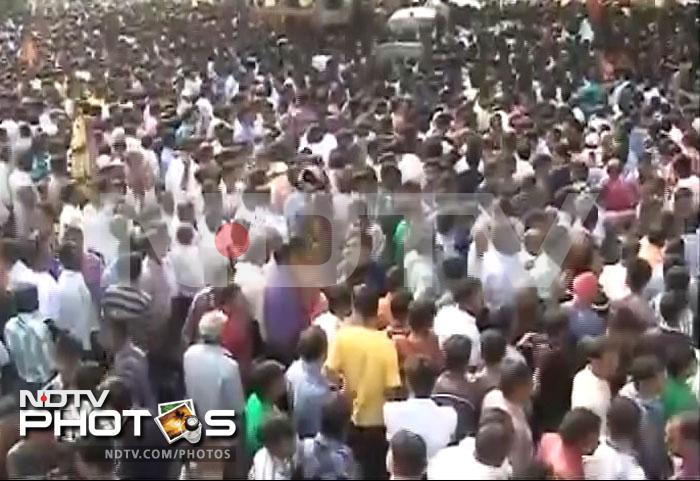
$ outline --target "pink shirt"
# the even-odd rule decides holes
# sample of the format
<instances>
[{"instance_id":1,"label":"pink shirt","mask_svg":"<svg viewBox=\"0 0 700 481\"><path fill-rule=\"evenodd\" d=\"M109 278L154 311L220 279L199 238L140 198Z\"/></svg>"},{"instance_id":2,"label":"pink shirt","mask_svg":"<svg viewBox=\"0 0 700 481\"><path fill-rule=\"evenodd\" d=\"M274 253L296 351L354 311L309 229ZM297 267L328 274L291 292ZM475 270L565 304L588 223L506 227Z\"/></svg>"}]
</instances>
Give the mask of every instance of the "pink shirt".
<instances>
[{"instance_id":1,"label":"pink shirt","mask_svg":"<svg viewBox=\"0 0 700 481\"><path fill-rule=\"evenodd\" d=\"M618 211L633 209L637 201L637 186L632 182L619 177L615 179L608 179L603 186L601 194L603 207L607 210Z\"/></svg>"},{"instance_id":2,"label":"pink shirt","mask_svg":"<svg viewBox=\"0 0 700 481\"><path fill-rule=\"evenodd\" d=\"M557 479L564 479L569 480L584 479L584 474L581 453L574 448L568 447L564 444L558 433L545 433L541 439L538 454L539 459L548 464L552 468Z\"/></svg>"}]
</instances>

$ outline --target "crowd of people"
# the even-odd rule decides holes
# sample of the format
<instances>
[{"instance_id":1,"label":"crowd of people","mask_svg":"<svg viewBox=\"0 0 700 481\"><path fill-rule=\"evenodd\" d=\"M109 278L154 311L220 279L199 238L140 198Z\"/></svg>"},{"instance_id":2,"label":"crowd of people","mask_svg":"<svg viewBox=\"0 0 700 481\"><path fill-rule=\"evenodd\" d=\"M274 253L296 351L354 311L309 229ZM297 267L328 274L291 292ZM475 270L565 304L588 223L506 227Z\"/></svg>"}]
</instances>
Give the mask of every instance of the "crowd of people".
<instances>
[{"instance_id":1,"label":"crowd of people","mask_svg":"<svg viewBox=\"0 0 700 481\"><path fill-rule=\"evenodd\" d=\"M324 35L299 23L277 33L242 2L215 2L193 6L156 0L149 2L71 1L55 10L4 20L0 33L0 477L83 479L204 478L303 479L700 479L700 436L698 430L698 287L700 263L700 93L698 23L695 8L668 1L661 7L545 2L468 9L428 0L446 18L433 30L431 50L416 58L377 59L375 46L392 35L385 27L388 5L357 1L349 29ZM114 460L105 453L113 448L169 448L155 423L145 422L143 437L103 438L36 428L20 439L18 391L43 392L54 388L105 392L111 409L147 409L157 416L159 403L191 398L198 414L217 409L235 409L237 432L231 439L204 438L201 446L229 448L235 455L226 461ZM79 416L91 406L71 405L67 411Z\"/></svg>"}]
</instances>

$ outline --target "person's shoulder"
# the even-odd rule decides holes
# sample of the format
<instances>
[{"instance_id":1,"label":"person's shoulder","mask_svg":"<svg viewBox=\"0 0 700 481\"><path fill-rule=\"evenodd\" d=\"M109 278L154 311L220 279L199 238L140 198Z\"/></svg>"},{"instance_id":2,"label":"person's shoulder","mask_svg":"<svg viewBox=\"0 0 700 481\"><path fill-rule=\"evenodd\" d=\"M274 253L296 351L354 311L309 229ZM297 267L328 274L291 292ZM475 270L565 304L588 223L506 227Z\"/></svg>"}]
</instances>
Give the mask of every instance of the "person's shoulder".
<instances>
[{"instance_id":1,"label":"person's shoulder","mask_svg":"<svg viewBox=\"0 0 700 481\"><path fill-rule=\"evenodd\" d=\"M498 389L492 389L485 395L482 404L482 412L487 408L501 408L504 404L504 400L503 393Z\"/></svg>"}]
</instances>

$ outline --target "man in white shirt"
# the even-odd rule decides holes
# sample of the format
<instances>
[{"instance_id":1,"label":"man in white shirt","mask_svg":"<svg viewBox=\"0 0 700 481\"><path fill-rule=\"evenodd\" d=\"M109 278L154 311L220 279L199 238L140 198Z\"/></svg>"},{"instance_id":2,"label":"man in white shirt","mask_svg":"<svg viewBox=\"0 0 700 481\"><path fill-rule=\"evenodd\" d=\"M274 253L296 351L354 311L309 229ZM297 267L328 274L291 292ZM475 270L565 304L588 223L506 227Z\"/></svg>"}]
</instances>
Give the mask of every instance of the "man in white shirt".
<instances>
[{"instance_id":1,"label":"man in white shirt","mask_svg":"<svg viewBox=\"0 0 700 481\"><path fill-rule=\"evenodd\" d=\"M19 238L27 238L31 232L32 224L32 214L38 198L38 193L30 175L33 159L29 151L19 156L16 162L16 168L9 174L8 181L9 190L15 218L15 236Z\"/></svg>"},{"instance_id":2,"label":"man in white shirt","mask_svg":"<svg viewBox=\"0 0 700 481\"><path fill-rule=\"evenodd\" d=\"M451 441L457 425L457 414L453 407L447 406L439 406L429 397L432 393L436 378L436 372L428 359L421 357L409 359L405 366L405 373L410 393L409 400L388 402L384 406L384 417L388 442L398 431L405 430L420 435L426 443L428 460Z\"/></svg>"},{"instance_id":3,"label":"man in white shirt","mask_svg":"<svg viewBox=\"0 0 700 481\"><path fill-rule=\"evenodd\" d=\"M481 271L481 280L483 284L484 294L487 305L492 309L496 309L505 305L513 305L517 288L530 282L530 278L521 261L519 254L521 249L520 242L512 225L506 221L494 225L492 232L492 245L484 255Z\"/></svg>"},{"instance_id":4,"label":"man in white shirt","mask_svg":"<svg viewBox=\"0 0 700 481\"><path fill-rule=\"evenodd\" d=\"M452 289L453 298L455 303L440 308L435 317L433 329L438 338L441 347L448 338L454 335L463 335L469 338L472 343L470 366L478 366L481 360L480 345L480 334L476 322L476 316L480 314L484 306L483 294L481 284L478 279L466 278L458 281Z\"/></svg>"},{"instance_id":5,"label":"man in white shirt","mask_svg":"<svg viewBox=\"0 0 700 481\"><path fill-rule=\"evenodd\" d=\"M219 311L211 311L203 315L199 325L200 343L194 344L185 351L183 359L183 364L187 397L192 398L198 412L205 413L210 410L219 409L234 409L239 417L243 415L245 404L245 394L242 387L240 371L238 364L228 351L220 345L221 333L227 319L226 315Z\"/></svg>"},{"instance_id":6,"label":"man in white shirt","mask_svg":"<svg viewBox=\"0 0 700 481\"><path fill-rule=\"evenodd\" d=\"M83 350L90 351L92 347L91 340L91 334L97 331L96 313L90 292L85 283L81 269L82 254L78 249L77 245L72 242L66 242L59 251L59 259L63 267L57 286L58 314L56 321L56 326L65 331L74 339L80 342Z\"/></svg>"},{"instance_id":7,"label":"man in white shirt","mask_svg":"<svg viewBox=\"0 0 700 481\"><path fill-rule=\"evenodd\" d=\"M547 234L544 239L542 245L542 251L534 261L532 269L530 271L530 275L537 290L539 298L546 301L550 301L553 289L553 285L558 280L562 270L562 264L566 253L570 244L568 229L562 226L554 226Z\"/></svg>"},{"instance_id":8,"label":"man in white shirt","mask_svg":"<svg viewBox=\"0 0 700 481\"><path fill-rule=\"evenodd\" d=\"M617 396L611 403L608 413L607 420L608 436L603 439L593 454L583 458L584 477L588 480L606 480L610 479L625 480L642 480L646 479L645 473L637 460L634 445L639 432L642 416L641 410L632 400L622 396Z\"/></svg>"},{"instance_id":9,"label":"man in white shirt","mask_svg":"<svg viewBox=\"0 0 700 481\"><path fill-rule=\"evenodd\" d=\"M316 317L311 323L321 328L326 335L329 345L333 341L338 330L342 327L344 319L351 314L351 292L345 283L329 287L325 292L328 302L329 310Z\"/></svg>"},{"instance_id":10,"label":"man in white shirt","mask_svg":"<svg viewBox=\"0 0 700 481\"><path fill-rule=\"evenodd\" d=\"M619 360L618 352L608 339L601 337L591 341L587 347L588 357L588 364L574 376L571 399L571 408L584 407L595 413L601 420L601 434L605 434L607 414L611 400L611 392L609 380L616 372Z\"/></svg>"},{"instance_id":11,"label":"man in white shirt","mask_svg":"<svg viewBox=\"0 0 700 481\"><path fill-rule=\"evenodd\" d=\"M499 388L490 391L485 397L482 404L482 417L489 409L498 408L509 414L513 427L513 441L508 456L509 461L514 470L518 471L526 467L532 459L534 452L532 434L525 410L530 404L533 390L532 373L528 366L524 363L518 362L506 362L503 368Z\"/></svg>"},{"instance_id":12,"label":"man in white shirt","mask_svg":"<svg viewBox=\"0 0 700 481\"><path fill-rule=\"evenodd\" d=\"M181 224L177 229L175 233L175 241L169 255L177 285L177 295L186 298L192 299L198 291L204 287L204 273L202 263L199 257L199 249L195 242L195 235L194 228L188 224Z\"/></svg>"},{"instance_id":13,"label":"man in white shirt","mask_svg":"<svg viewBox=\"0 0 700 481\"><path fill-rule=\"evenodd\" d=\"M478 430L472 450L460 449L461 445L455 448L448 448L435 456L429 461L428 470L428 479L455 480L503 480L510 479L511 472L510 465L505 461L512 445L513 437L512 430L499 423L492 422L482 425Z\"/></svg>"}]
</instances>

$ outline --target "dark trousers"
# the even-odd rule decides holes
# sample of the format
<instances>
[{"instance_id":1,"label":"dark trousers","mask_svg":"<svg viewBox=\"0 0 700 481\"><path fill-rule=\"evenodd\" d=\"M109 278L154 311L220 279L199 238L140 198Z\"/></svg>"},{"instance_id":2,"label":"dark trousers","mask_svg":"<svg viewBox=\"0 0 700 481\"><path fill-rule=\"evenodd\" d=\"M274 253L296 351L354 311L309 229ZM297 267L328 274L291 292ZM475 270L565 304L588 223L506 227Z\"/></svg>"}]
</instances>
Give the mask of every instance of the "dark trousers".
<instances>
[{"instance_id":1,"label":"dark trousers","mask_svg":"<svg viewBox=\"0 0 700 481\"><path fill-rule=\"evenodd\" d=\"M386 430L384 426L362 427L351 425L348 439L348 443L352 450L356 461L360 466L362 473L364 479L388 479L388 474L386 470L386 459L388 448L388 444L386 440Z\"/></svg>"}]
</instances>

